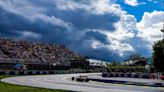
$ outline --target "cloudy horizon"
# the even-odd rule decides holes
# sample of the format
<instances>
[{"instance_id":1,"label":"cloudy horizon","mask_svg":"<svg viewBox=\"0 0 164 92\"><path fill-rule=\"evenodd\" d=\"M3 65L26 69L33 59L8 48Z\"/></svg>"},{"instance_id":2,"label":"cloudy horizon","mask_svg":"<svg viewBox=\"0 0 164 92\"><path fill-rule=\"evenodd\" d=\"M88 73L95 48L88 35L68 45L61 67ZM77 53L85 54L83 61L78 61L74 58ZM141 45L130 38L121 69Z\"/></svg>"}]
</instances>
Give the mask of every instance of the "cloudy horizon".
<instances>
[{"instance_id":1,"label":"cloudy horizon","mask_svg":"<svg viewBox=\"0 0 164 92\"><path fill-rule=\"evenodd\" d=\"M9 38L34 41L38 42L45 42L63 45L83 55L88 56L91 58L110 61L117 60L123 60L128 56L133 53L138 53L144 56L151 56L152 52L152 47L154 43L162 38L162 33L159 31L162 29L163 23L164 9L162 5L162 0L0 0L0 36L2 38Z\"/></svg>"}]
</instances>

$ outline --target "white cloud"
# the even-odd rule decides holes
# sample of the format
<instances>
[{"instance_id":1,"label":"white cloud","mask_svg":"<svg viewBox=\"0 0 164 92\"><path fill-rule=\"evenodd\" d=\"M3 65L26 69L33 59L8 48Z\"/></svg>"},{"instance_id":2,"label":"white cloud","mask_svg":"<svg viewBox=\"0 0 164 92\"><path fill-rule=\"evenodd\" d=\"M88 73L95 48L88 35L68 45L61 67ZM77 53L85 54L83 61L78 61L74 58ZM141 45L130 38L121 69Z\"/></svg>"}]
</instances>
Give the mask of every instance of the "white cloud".
<instances>
[{"instance_id":1,"label":"white cloud","mask_svg":"<svg viewBox=\"0 0 164 92\"><path fill-rule=\"evenodd\" d=\"M88 13L96 14L99 15L107 13L113 13L117 15L120 15L121 12L120 5L116 4L112 4L114 3L110 0L92 0L84 1L76 2L72 0L57 0L55 3L55 4L59 10L72 10L81 9L87 12Z\"/></svg>"},{"instance_id":2,"label":"white cloud","mask_svg":"<svg viewBox=\"0 0 164 92\"><path fill-rule=\"evenodd\" d=\"M122 41L126 41L126 40L134 37L134 34L132 33L128 33L126 30L125 33L122 29L120 32L121 32L120 34L118 30L117 33L112 33L108 31L104 30L91 30L93 31L97 31L107 36L108 37L107 39L109 43L110 44L104 44L99 41L95 40L94 39L91 43L91 47L94 49L102 48L106 48L110 51L112 51L120 56L124 56L125 53L130 51L131 52L135 51L135 50L131 44L124 42Z\"/></svg>"},{"instance_id":3,"label":"white cloud","mask_svg":"<svg viewBox=\"0 0 164 92\"><path fill-rule=\"evenodd\" d=\"M14 31L18 34L20 34L20 36L17 36L16 39L22 39L20 40L24 39L28 39L39 40L42 36L43 35L30 31L26 31L28 30L20 31L16 30Z\"/></svg>"},{"instance_id":4,"label":"white cloud","mask_svg":"<svg viewBox=\"0 0 164 92\"><path fill-rule=\"evenodd\" d=\"M150 2L154 3L158 3L158 1L156 0L147 0Z\"/></svg>"},{"instance_id":5,"label":"white cloud","mask_svg":"<svg viewBox=\"0 0 164 92\"><path fill-rule=\"evenodd\" d=\"M136 29L136 20L135 16L128 14L124 11L122 11L121 18L121 20L115 24L115 26L116 30L114 32L106 31L99 31L102 32L104 34L106 34L108 38L109 42L111 42L111 45L107 46L111 49L109 50L114 50L118 52L120 56L123 56L125 52L130 51L135 51L135 50L131 44L126 43L126 40L130 39L134 37L135 37L135 33L134 33Z\"/></svg>"},{"instance_id":6,"label":"white cloud","mask_svg":"<svg viewBox=\"0 0 164 92\"><path fill-rule=\"evenodd\" d=\"M98 15L109 14L113 14L117 15L121 17L121 20L115 24L115 26L116 30L112 32L109 30L102 30L92 29L92 31L97 31L107 36L108 38L109 44L104 44L100 42L95 40L91 42L91 47L95 49L100 48L107 48L110 50L117 52L120 56L124 55L124 52L129 51L134 51L134 48L129 44L122 41L127 41L125 40L130 39L136 36L135 35L134 31L136 30L136 21L135 16L129 14L121 9L120 5L112 3L111 0L91 0L79 2L76 2L72 0L67 1L65 0L58 0L55 5L56 5L59 10L67 11L81 9L88 13L90 13Z\"/></svg>"},{"instance_id":7,"label":"white cloud","mask_svg":"<svg viewBox=\"0 0 164 92\"><path fill-rule=\"evenodd\" d=\"M18 0L2 0L4 1L0 1L0 7L8 11L16 14L21 15L28 17L35 15L36 13L40 13L44 11L43 10L42 8L39 8L33 5L26 1Z\"/></svg>"},{"instance_id":8,"label":"white cloud","mask_svg":"<svg viewBox=\"0 0 164 92\"><path fill-rule=\"evenodd\" d=\"M123 43L115 40L116 41L112 41L112 43L108 48L112 50L114 50L118 52L120 56L123 56L126 51L134 51L134 49L131 45L127 43Z\"/></svg>"},{"instance_id":9,"label":"white cloud","mask_svg":"<svg viewBox=\"0 0 164 92\"><path fill-rule=\"evenodd\" d=\"M85 7L81 5L80 7L79 4L80 3L75 3L74 1L68 0L57 0L55 3L55 4L58 9L65 10L74 10L81 7Z\"/></svg>"},{"instance_id":10,"label":"white cloud","mask_svg":"<svg viewBox=\"0 0 164 92\"><path fill-rule=\"evenodd\" d=\"M134 49L131 45L127 43L123 43L119 41L115 40L112 40L110 44L105 44L107 45L100 43L102 42L100 42L96 40L94 40L93 42L92 40L91 47L94 49L102 48L106 48L110 51L113 51L113 53L117 54L122 57L123 55L124 57L124 53L130 51L134 51Z\"/></svg>"},{"instance_id":11,"label":"white cloud","mask_svg":"<svg viewBox=\"0 0 164 92\"><path fill-rule=\"evenodd\" d=\"M155 42L162 39L162 32L160 30L162 29L163 25L163 20L164 12L160 11L154 11L150 13L146 12L144 14L141 21L138 23L137 24L138 32L137 37L139 37L143 40L149 43L149 44L146 45L150 48L152 48L152 46L154 43Z\"/></svg>"},{"instance_id":12,"label":"white cloud","mask_svg":"<svg viewBox=\"0 0 164 92\"><path fill-rule=\"evenodd\" d=\"M109 44L104 44L99 41L95 40L90 43L92 44L90 44L93 49L104 48L106 48L110 50L111 51L113 51L121 56L123 56L125 52L130 51L134 51L134 48L129 44L121 41L124 41L128 39L133 38L135 36L134 31L136 28L136 21L135 16L127 14L127 12L123 11L118 4L114 4L109 0L91 0L83 2L76 2L69 0L70 1L61 0L57 2L56 1L56 5L59 10L63 10L65 11L70 10L83 9L85 12L94 14L98 15L102 15L107 13L112 14L113 14L117 15L121 17L121 20L115 24L116 31L112 32L108 30L102 30L92 29L92 31L97 31L107 36L108 38Z\"/></svg>"},{"instance_id":13,"label":"white cloud","mask_svg":"<svg viewBox=\"0 0 164 92\"><path fill-rule=\"evenodd\" d=\"M115 22L115 28L116 28L114 32L107 30L91 30L93 31L97 31L107 36L108 42L111 44L108 44L104 45L104 44L97 41L93 41L92 46L94 48L103 48L101 47L107 48L111 51L113 51L115 53L119 54L120 56L124 56L125 53L130 51L131 52L135 51L135 48L132 46L133 45L125 42L130 39L135 37L136 35L136 33L135 33L137 29L136 26L136 20L135 16L131 15L124 11L122 11L120 17L121 17L120 22L119 20L116 24Z\"/></svg>"},{"instance_id":14,"label":"white cloud","mask_svg":"<svg viewBox=\"0 0 164 92\"><path fill-rule=\"evenodd\" d=\"M125 0L124 2L129 5L134 6L138 6L139 4L137 0Z\"/></svg>"},{"instance_id":15,"label":"white cloud","mask_svg":"<svg viewBox=\"0 0 164 92\"><path fill-rule=\"evenodd\" d=\"M135 33L134 33L136 29L136 20L135 16L125 13L127 12L122 12L121 19L120 21L115 24L116 31L112 32L108 32L107 35L108 33L108 37L112 38L110 39L121 41L129 39L134 37L135 35Z\"/></svg>"},{"instance_id":16,"label":"white cloud","mask_svg":"<svg viewBox=\"0 0 164 92\"><path fill-rule=\"evenodd\" d=\"M94 40L93 40L91 44L91 47L94 49L96 49L100 47L100 48L104 46L103 45L100 41Z\"/></svg>"},{"instance_id":17,"label":"white cloud","mask_svg":"<svg viewBox=\"0 0 164 92\"><path fill-rule=\"evenodd\" d=\"M72 28L72 24L68 22L66 22L60 19L61 18L57 18L54 16L48 16L45 14L35 14L34 16L29 19L36 21L34 20L39 19L45 22L45 23L49 23L54 25L57 26L66 28L67 30L71 30Z\"/></svg>"},{"instance_id":18,"label":"white cloud","mask_svg":"<svg viewBox=\"0 0 164 92\"><path fill-rule=\"evenodd\" d=\"M146 4L144 2L140 3L139 4L138 0L124 0L124 3L129 5L132 6L137 6L142 4Z\"/></svg>"},{"instance_id":19,"label":"white cloud","mask_svg":"<svg viewBox=\"0 0 164 92\"><path fill-rule=\"evenodd\" d=\"M28 37L39 38L41 36L39 34L32 32L28 31L24 31L21 33L23 37Z\"/></svg>"},{"instance_id":20,"label":"white cloud","mask_svg":"<svg viewBox=\"0 0 164 92\"><path fill-rule=\"evenodd\" d=\"M129 51L133 51L137 50L132 46L135 44L130 44L127 42L125 41L129 40L133 39L131 38L137 37L141 38L142 41L146 41L144 45L149 47L150 48L151 48L155 41L161 39L162 35L160 31L160 30L162 26L162 16L160 12L155 11L151 13L144 13L143 17L141 21L137 23L136 20L135 16L129 14L125 11L120 8L120 5L112 3L110 0L91 0L87 1L79 2L72 1L70 0L63 4L64 3L60 3L64 0L61 0L56 3L56 4L59 10L63 10L65 11L70 10L74 10L81 9L88 13L97 14L95 15L111 14L115 14L121 17L121 19L119 22L115 23L115 26L116 30L112 32L109 30L96 30L95 28L95 31L98 31L103 34L107 36L110 43L111 44L105 45L98 41L92 41L94 42L90 45L95 49L104 47L105 48L111 48L108 50L112 50L117 52L121 55L120 56L124 55L124 52ZM146 4L144 2L140 2L137 0L124 0L125 3L131 6L137 6L142 4Z\"/></svg>"}]
</instances>

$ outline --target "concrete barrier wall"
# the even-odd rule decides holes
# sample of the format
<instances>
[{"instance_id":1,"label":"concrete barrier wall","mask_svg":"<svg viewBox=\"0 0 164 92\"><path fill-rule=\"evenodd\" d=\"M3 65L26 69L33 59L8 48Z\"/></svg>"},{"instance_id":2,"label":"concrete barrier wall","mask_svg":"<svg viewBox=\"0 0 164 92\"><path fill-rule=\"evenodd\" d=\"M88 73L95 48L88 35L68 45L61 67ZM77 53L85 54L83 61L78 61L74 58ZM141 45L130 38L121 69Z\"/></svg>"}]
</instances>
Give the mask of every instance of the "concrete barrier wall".
<instances>
[{"instance_id":1,"label":"concrete barrier wall","mask_svg":"<svg viewBox=\"0 0 164 92\"><path fill-rule=\"evenodd\" d=\"M102 73L102 77L123 77L136 78L140 78L149 79L149 75L143 74L124 74L110 73Z\"/></svg>"}]
</instances>

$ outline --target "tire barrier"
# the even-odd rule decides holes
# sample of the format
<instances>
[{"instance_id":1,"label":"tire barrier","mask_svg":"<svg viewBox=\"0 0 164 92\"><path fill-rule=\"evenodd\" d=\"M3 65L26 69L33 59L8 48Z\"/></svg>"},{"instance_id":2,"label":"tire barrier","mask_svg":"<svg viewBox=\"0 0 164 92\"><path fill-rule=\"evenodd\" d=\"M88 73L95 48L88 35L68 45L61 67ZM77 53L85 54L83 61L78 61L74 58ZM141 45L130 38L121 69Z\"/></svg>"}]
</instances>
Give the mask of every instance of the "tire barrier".
<instances>
[{"instance_id":1,"label":"tire barrier","mask_svg":"<svg viewBox=\"0 0 164 92\"><path fill-rule=\"evenodd\" d=\"M40 71L36 71L36 74L39 75L40 73Z\"/></svg>"},{"instance_id":2,"label":"tire barrier","mask_svg":"<svg viewBox=\"0 0 164 92\"><path fill-rule=\"evenodd\" d=\"M123 77L134 78L138 78L149 79L150 78L149 75L145 74L122 74L108 73L102 73L102 77Z\"/></svg>"},{"instance_id":3,"label":"tire barrier","mask_svg":"<svg viewBox=\"0 0 164 92\"><path fill-rule=\"evenodd\" d=\"M10 73L11 72L7 71L6 70L5 75L9 75Z\"/></svg>"},{"instance_id":4,"label":"tire barrier","mask_svg":"<svg viewBox=\"0 0 164 92\"><path fill-rule=\"evenodd\" d=\"M40 71L40 74L43 74L43 71Z\"/></svg>"},{"instance_id":5,"label":"tire barrier","mask_svg":"<svg viewBox=\"0 0 164 92\"><path fill-rule=\"evenodd\" d=\"M33 75L46 74L64 74L77 73L86 73L86 70L82 71L68 70L53 70L49 71L45 70L42 71L38 70L27 70L23 71L15 70L0 70L0 75ZM115 76L122 76L118 74L118 75Z\"/></svg>"},{"instance_id":6,"label":"tire barrier","mask_svg":"<svg viewBox=\"0 0 164 92\"><path fill-rule=\"evenodd\" d=\"M59 74L62 74L62 71L59 71Z\"/></svg>"},{"instance_id":7,"label":"tire barrier","mask_svg":"<svg viewBox=\"0 0 164 92\"><path fill-rule=\"evenodd\" d=\"M8 75L16 75L15 72L17 71L10 71Z\"/></svg>"},{"instance_id":8,"label":"tire barrier","mask_svg":"<svg viewBox=\"0 0 164 92\"><path fill-rule=\"evenodd\" d=\"M24 71L24 75L28 75L28 71Z\"/></svg>"},{"instance_id":9,"label":"tire barrier","mask_svg":"<svg viewBox=\"0 0 164 92\"><path fill-rule=\"evenodd\" d=\"M32 74L35 75L36 73L36 71L32 71Z\"/></svg>"},{"instance_id":10,"label":"tire barrier","mask_svg":"<svg viewBox=\"0 0 164 92\"><path fill-rule=\"evenodd\" d=\"M49 71L44 71L43 74L49 74Z\"/></svg>"}]
</instances>

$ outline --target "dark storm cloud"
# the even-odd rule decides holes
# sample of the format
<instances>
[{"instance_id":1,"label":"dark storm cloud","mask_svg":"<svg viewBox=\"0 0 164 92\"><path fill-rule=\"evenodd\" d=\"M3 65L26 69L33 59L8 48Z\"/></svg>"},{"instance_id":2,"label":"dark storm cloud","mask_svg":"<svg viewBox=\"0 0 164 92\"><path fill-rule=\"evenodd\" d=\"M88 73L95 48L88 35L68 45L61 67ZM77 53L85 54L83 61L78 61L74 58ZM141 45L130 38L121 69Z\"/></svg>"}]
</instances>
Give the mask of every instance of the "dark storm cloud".
<instances>
[{"instance_id":1,"label":"dark storm cloud","mask_svg":"<svg viewBox=\"0 0 164 92\"><path fill-rule=\"evenodd\" d=\"M75 27L81 30L88 29L94 29L107 30L114 31L115 29L116 28L112 25L121 19L117 16L107 14L103 15L97 15L89 14L85 14L85 12L84 11L79 9L80 10L74 11L68 11L64 12L62 11L55 15L58 17L62 18L63 20L71 22ZM66 15L68 16L65 16Z\"/></svg>"},{"instance_id":2,"label":"dark storm cloud","mask_svg":"<svg viewBox=\"0 0 164 92\"><path fill-rule=\"evenodd\" d=\"M90 39L88 38L93 39L95 39L103 43L104 44L109 44L109 41L107 40L107 36L103 34L99 33L101 32L94 31L96 32L92 31L88 31L87 33L86 31L86 39Z\"/></svg>"},{"instance_id":3,"label":"dark storm cloud","mask_svg":"<svg viewBox=\"0 0 164 92\"><path fill-rule=\"evenodd\" d=\"M11 36L17 36L18 35L16 31L15 33L15 30L24 30L25 27L24 26L26 23L26 21L24 21L25 19L21 17L14 14L8 12L0 8L0 12L1 10L0 15L0 21L1 19L0 26L0 33L4 35Z\"/></svg>"},{"instance_id":4,"label":"dark storm cloud","mask_svg":"<svg viewBox=\"0 0 164 92\"><path fill-rule=\"evenodd\" d=\"M15 1L16 0L11 0L10 4L8 4L15 7L13 8L7 6L3 6L4 4L9 5L5 3L2 3L6 1L0 1L0 35L4 37L8 37L16 39L18 39L25 35L30 37L26 37L23 39L30 40L34 40L53 43L56 44L61 44L73 49L78 52L79 52L83 55L90 56L88 57L99 59L111 60L118 59L119 56L117 54L113 54L109 49L105 48L104 47L95 49L91 47L91 44L93 40L97 40L101 42L103 44L109 44L111 43L107 40L107 36L99 32L89 31L85 31L88 30L92 30L92 29L113 31L115 30L114 23L118 22L120 18L117 16L113 14L106 14L100 15L88 14L82 10L66 11L61 11L55 8L54 1L55 0L30 0L24 1L27 5L29 3L28 9L36 9L35 7L40 10L36 10L33 15L29 11L31 10L25 10L28 8L22 7L18 8L14 6L15 2L21 4L23 1L19 0ZM32 36L36 36L34 35L39 35L39 38L32 39ZM25 33L30 33L26 35Z\"/></svg>"},{"instance_id":5,"label":"dark storm cloud","mask_svg":"<svg viewBox=\"0 0 164 92\"><path fill-rule=\"evenodd\" d=\"M147 47L149 46L145 46L150 43L146 41L145 41L138 37L133 37L135 38L132 38L128 40L126 40L127 43L132 44L132 46L135 48L135 52L130 52L128 55L137 53L142 54L142 55L147 57L152 54L151 50L148 51L147 49L151 49ZM144 52L144 53L143 54L143 52Z\"/></svg>"}]
</instances>

